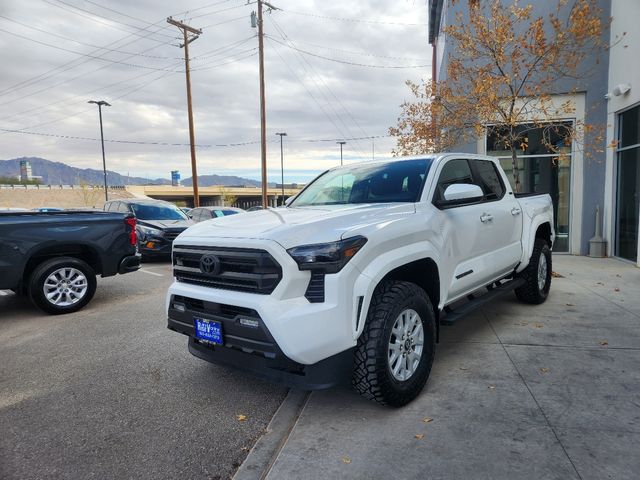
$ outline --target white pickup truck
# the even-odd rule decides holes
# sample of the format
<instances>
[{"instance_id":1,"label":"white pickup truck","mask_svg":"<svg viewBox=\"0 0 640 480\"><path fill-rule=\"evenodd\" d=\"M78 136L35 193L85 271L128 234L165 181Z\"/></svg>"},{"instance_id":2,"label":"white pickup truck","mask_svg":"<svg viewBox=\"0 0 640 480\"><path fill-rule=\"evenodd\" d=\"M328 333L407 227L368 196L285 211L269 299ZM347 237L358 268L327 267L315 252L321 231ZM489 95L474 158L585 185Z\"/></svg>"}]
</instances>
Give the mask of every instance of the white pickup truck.
<instances>
[{"instance_id":1,"label":"white pickup truck","mask_svg":"<svg viewBox=\"0 0 640 480\"><path fill-rule=\"evenodd\" d=\"M322 173L284 207L205 221L189 228L173 242L174 281L167 294L168 328L189 336L189 352L204 360L247 370L272 380L307 389L327 388L349 377L358 393L386 405L402 406L420 394L431 371L440 325L450 324L472 309L511 290L525 303L538 304L546 301L551 281L551 250L555 236L551 198L547 195L515 195L497 159L467 154L438 154L428 156L368 162L335 168Z\"/></svg>"}]
</instances>

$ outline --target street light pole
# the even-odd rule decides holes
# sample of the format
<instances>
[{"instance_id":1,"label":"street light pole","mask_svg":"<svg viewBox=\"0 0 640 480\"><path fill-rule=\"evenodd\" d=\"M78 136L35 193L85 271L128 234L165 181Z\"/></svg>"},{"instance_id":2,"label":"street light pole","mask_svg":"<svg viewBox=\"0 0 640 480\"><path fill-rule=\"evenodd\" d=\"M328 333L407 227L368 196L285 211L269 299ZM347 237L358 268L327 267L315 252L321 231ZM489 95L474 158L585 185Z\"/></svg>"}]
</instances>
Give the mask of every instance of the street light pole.
<instances>
[{"instance_id":1,"label":"street light pole","mask_svg":"<svg viewBox=\"0 0 640 480\"><path fill-rule=\"evenodd\" d=\"M102 153L103 165L104 183L105 197L105 201L109 201L108 200L107 173L106 168L105 151L104 146L103 125L102 116L101 110L102 106L112 106L104 100L96 101L92 100L87 102L89 103L97 105L99 110L99 116L101 139Z\"/></svg>"},{"instance_id":2,"label":"street light pole","mask_svg":"<svg viewBox=\"0 0 640 480\"><path fill-rule=\"evenodd\" d=\"M343 164L343 145L347 144L346 143L346 141L340 141L336 143L340 145L340 151L341 167Z\"/></svg>"},{"instance_id":3,"label":"street light pole","mask_svg":"<svg viewBox=\"0 0 640 480\"><path fill-rule=\"evenodd\" d=\"M283 132L279 132L281 133L276 133L276 135L280 136L281 164L281 182L282 196L281 205L284 205L285 196L284 189L284 177L283 156L283 136L287 136L287 133Z\"/></svg>"}]
</instances>

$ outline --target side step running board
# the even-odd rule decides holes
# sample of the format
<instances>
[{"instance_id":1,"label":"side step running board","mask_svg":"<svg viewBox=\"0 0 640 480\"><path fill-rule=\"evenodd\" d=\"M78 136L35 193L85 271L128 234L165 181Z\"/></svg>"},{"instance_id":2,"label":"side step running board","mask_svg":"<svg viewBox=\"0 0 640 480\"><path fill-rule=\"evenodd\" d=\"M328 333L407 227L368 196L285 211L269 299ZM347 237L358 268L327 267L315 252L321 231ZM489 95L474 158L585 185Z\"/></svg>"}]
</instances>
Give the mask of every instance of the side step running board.
<instances>
[{"instance_id":1,"label":"side step running board","mask_svg":"<svg viewBox=\"0 0 640 480\"><path fill-rule=\"evenodd\" d=\"M502 283L497 282L486 287L488 291L480 296L468 295L468 301L454 309L445 307L441 314L440 325L452 325L460 319L475 310L523 285L526 281L522 278L517 278Z\"/></svg>"}]
</instances>

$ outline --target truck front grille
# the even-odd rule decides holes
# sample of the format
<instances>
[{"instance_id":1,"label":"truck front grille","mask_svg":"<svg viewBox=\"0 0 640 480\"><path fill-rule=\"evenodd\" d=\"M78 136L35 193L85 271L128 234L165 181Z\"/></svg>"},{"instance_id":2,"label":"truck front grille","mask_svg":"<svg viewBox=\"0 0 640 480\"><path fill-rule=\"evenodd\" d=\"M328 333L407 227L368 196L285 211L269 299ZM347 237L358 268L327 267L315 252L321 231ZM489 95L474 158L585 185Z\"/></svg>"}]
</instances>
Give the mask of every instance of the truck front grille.
<instances>
[{"instance_id":1,"label":"truck front grille","mask_svg":"<svg viewBox=\"0 0 640 480\"><path fill-rule=\"evenodd\" d=\"M173 251L173 263L174 275L177 281L222 289L262 294L271 294L282 278L282 269L275 259L265 250L234 248L194 246L175 245Z\"/></svg>"},{"instance_id":2,"label":"truck front grille","mask_svg":"<svg viewBox=\"0 0 640 480\"><path fill-rule=\"evenodd\" d=\"M164 231L163 236L166 240L172 241L181 233L186 229L184 228L180 228L182 229L168 229Z\"/></svg>"}]
</instances>

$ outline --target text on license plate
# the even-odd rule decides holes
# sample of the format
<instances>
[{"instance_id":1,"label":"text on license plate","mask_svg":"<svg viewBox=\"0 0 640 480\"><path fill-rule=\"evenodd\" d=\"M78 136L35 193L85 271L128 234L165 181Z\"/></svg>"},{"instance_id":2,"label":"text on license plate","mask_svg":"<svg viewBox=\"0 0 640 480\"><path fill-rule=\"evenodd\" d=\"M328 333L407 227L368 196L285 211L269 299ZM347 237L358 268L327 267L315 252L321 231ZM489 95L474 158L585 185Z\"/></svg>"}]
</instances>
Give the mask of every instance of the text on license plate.
<instances>
[{"instance_id":1,"label":"text on license plate","mask_svg":"<svg viewBox=\"0 0 640 480\"><path fill-rule=\"evenodd\" d=\"M216 321L199 318L194 318L195 328L195 337L201 340L219 345L223 345L222 328L221 323Z\"/></svg>"}]
</instances>

